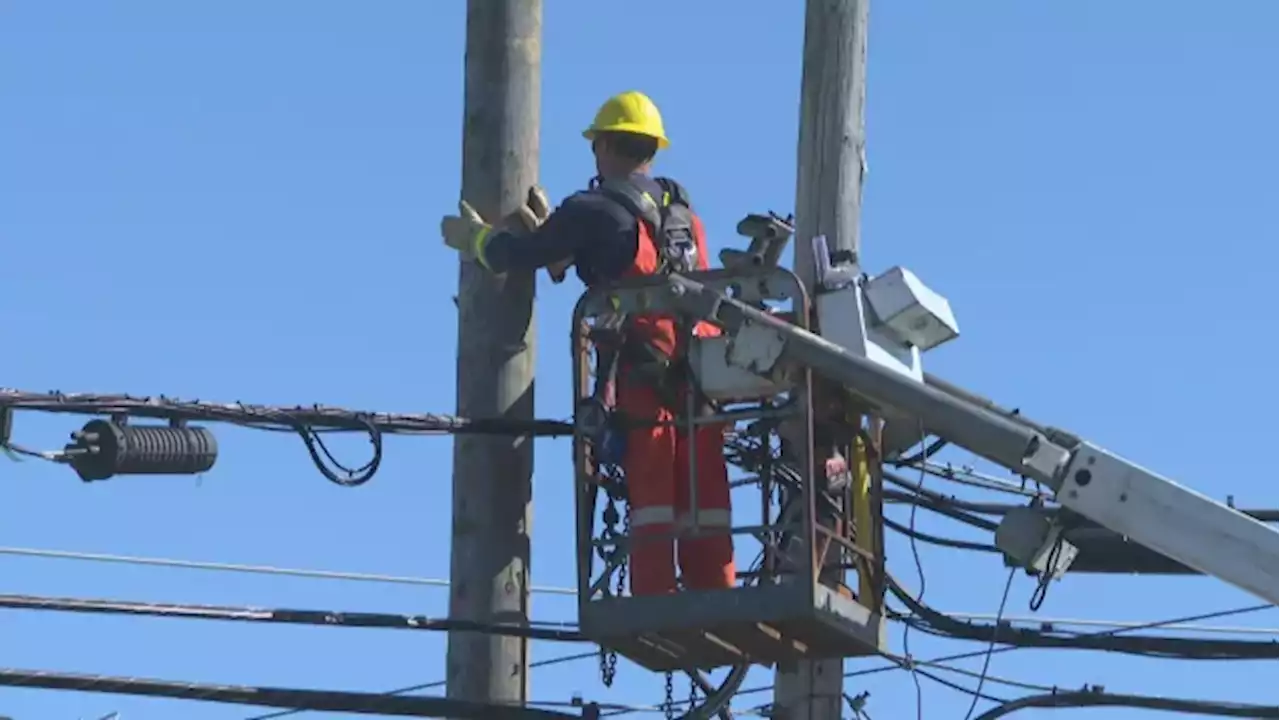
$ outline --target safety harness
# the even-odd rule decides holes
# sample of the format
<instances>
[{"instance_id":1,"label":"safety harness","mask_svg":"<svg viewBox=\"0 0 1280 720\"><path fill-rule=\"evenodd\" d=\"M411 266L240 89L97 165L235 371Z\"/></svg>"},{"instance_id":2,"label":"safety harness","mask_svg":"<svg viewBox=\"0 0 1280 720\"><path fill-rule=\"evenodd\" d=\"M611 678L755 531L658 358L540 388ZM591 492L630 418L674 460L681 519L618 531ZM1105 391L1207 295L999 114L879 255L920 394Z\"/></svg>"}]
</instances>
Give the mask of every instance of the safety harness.
<instances>
[{"instance_id":1,"label":"safety harness","mask_svg":"<svg viewBox=\"0 0 1280 720\"><path fill-rule=\"evenodd\" d=\"M617 381L620 367L626 369L626 381L643 383L653 388L669 407L676 408L680 389L685 388L695 393L696 412L702 413L714 410L706 397L696 388L687 357L688 339L692 336L692 323L677 321L675 325L677 354L674 358L661 351L642 333L637 331L632 319L624 316L593 330L592 336L597 348L596 397L602 401L605 387ZM658 200L630 179L615 179L592 183L591 189L608 197L629 211L637 220L644 222L655 247L658 265L655 275L696 271L699 263L694 217L687 193L679 183L668 178L654 178L664 193Z\"/></svg>"},{"instance_id":2,"label":"safety harness","mask_svg":"<svg viewBox=\"0 0 1280 720\"><path fill-rule=\"evenodd\" d=\"M659 201L630 179L612 179L593 183L595 190L618 203L647 225L659 256L658 274L695 271L698 264L698 251L694 230L693 212L685 189L673 179L659 177L654 180L662 188L663 196Z\"/></svg>"}]
</instances>

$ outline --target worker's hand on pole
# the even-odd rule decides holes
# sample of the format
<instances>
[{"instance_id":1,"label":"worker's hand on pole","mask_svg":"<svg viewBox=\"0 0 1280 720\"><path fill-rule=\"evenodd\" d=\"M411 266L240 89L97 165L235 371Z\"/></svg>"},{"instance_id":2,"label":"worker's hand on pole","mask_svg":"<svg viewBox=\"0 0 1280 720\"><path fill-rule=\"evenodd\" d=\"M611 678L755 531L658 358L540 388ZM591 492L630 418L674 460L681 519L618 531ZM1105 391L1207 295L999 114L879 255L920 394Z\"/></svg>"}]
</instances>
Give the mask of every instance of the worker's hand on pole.
<instances>
[{"instance_id":1,"label":"worker's hand on pole","mask_svg":"<svg viewBox=\"0 0 1280 720\"><path fill-rule=\"evenodd\" d=\"M549 216L551 211L548 199L544 191L539 186L535 185L530 187L524 204L503 218L498 225L499 230L517 235L535 232L546 220Z\"/></svg>"},{"instance_id":2,"label":"worker's hand on pole","mask_svg":"<svg viewBox=\"0 0 1280 720\"><path fill-rule=\"evenodd\" d=\"M528 208L535 221L535 226L528 229L531 231L536 230L539 226L545 222L551 213L550 201L545 191L539 185L532 185L529 190L526 201L525 207Z\"/></svg>"},{"instance_id":3,"label":"worker's hand on pole","mask_svg":"<svg viewBox=\"0 0 1280 720\"><path fill-rule=\"evenodd\" d=\"M529 188L525 203L514 211L506 215L495 225L491 225L465 200L459 201L459 214L444 217L441 222L441 231L445 244L460 253L464 258L480 260L483 265L483 247L490 234L495 231L521 235L533 233L544 223L551 213L550 203L545 191L535 184ZM563 281L565 270L572 260L567 260L547 269L556 283Z\"/></svg>"},{"instance_id":4,"label":"worker's hand on pole","mask_svg":"<svg viewBox=\"0 0 1280 720\"><path fill-rule=\"evenodd\" d=\"M526 218L533 221L528 229L531 233L543 224L551 213L550 201L544 190L539 185L534 185L529 189L525 207L532 216ZM573 264L570 258L547 266L547 271L553 282L558 284L564 281L568 267Z\"/></svg>"},{"instance_id":5,"label":"worker's hand on pole","mask_svg":"<svg viewBox=\"0 0 1280 720\"><path fill-rule=\"evenodd\" d=\"M493 228L466 200L461 200L458 206L459 214L446 216L441 221L441 233L445 244L467 259L474 259L484 239Z\"/></svg>"}]
</instances>

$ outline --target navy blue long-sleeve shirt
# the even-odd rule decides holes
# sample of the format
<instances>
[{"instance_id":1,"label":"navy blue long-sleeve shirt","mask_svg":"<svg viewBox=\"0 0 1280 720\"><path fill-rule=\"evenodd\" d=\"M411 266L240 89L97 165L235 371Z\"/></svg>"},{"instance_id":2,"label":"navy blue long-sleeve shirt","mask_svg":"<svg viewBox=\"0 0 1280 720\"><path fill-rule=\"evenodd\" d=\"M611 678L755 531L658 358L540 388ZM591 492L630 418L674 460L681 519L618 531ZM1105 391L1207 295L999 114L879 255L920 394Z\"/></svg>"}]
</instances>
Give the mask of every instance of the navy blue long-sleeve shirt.
<instances>
[{"instance_id":1,"label":"navy blue long-sleeve shirt","mask_svg":"<svg viewBox=\"0 0 1280 720\"><path fill-rule=\"evenodd\" d=\"M624 206L599 192L583 191L568 197L533 234L519 235L502 232L493 234L484 245L484 259L493 271L499 273L514 269L535 270L572 257L579 278L588 286L617 280L631 265L638 249L639 236L637 218ZM662 187L653 179L644 175L633 175L632 180L644 191L656 198L663 195Z\"/></svg>"}]
</instances>

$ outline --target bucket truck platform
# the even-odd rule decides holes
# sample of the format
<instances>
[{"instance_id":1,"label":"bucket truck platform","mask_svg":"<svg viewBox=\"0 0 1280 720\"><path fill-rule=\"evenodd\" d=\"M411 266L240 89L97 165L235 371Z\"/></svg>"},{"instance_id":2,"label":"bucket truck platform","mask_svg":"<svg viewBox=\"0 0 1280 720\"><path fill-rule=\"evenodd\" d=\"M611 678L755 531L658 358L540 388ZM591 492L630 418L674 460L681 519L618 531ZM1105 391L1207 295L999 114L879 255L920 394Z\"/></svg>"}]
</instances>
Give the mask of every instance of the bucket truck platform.
<instances>
[{"instance_id":1,"label":"bucket truck platform","mask_svg":"<svg viewBox=\"0 0 1280 720\"><path fill-rule=\"evenodd\" d=\"M827 478L815 475L813 463L788 491L786 503L775 502L776 489L767 477L761 478L755 508L738 506L738 518L757 511L759 518L728 530L739 539L738 555L758 540L762 559L737 588L709 591L687 590L660 596L629 596L624 577L629 537L625 513L625 479L617 466L602 461L601 419L592 408L591 329L608 324L611 314L641 311L678 312L664 277L630 280L584 294L574 312L576 408L574 446L576 473L579 625L583 635L655 672L745 664L785 665L804 660L878 654L884 632L882 569L875 563L880 511L868 484L850 483L837 493L819 492ZM702 389L725 403L712 417L685 415L675 423L686 430L705 421L752 429L764 449L776 445L789 426L787 442L796 447L811 447L814 422L807 368L765 377L724 365L726 341L712 338L702 344L692 359L709 381ZM745 266L693 274L705 286L762 304L790 304L788 315L803 328L809 307L805 289L795 274L775 266ZM824 568L860 567L858 588L830 581ZM677 539L708 531L695 527L680 530ZM863 516L861 534L856 532L858 513Z\"/></svg>"}]
</instances>

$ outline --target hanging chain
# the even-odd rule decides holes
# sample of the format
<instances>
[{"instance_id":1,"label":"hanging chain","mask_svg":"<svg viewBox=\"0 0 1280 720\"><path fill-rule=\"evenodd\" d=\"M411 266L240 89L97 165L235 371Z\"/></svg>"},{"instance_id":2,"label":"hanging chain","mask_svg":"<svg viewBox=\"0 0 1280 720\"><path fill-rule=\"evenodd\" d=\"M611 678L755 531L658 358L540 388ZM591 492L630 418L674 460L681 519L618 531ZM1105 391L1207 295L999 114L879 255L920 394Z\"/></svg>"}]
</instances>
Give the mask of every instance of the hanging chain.
<instances>
[{"instance_id":1,"label":"hanging chain","mask_svg":"<svg viewBox=\"0 0 1280 720\"><path fill-rule=\"evenodd\" d=\"M626 587L629 564L631 535L630 508L629 503L625 503L622 515L622 523L623 527L622 534L624 545L619 548L620 559L615 591L615 597L622 597Z\"/></svg>"},{"instance_id":2,"label":"hanging chain","mask_svg":"<svg viewBox=\"0 0 1280 720\"><path fill-rule=\"evenodd\" d=\"M617 656L616 652L601 646L599 655L600 675L602 684L607 688L611 688L616 676Z\"/></svg>"},{"instance_id":3,"label":"hanging chain","mask_svg":"<svg viewBox=\"0 0 1280 720\"><path fill-rule=\"evenodd\" d=\"M626 544L629 539L630 529L630 506L624 503L622 518L623 529L622 538L622 545L616 547L614 557L619 558L618 569L615 591L615 597L622 597L626 585L627 571L629 563L627 558L628 554ZM615 651L602 649L601 662L601 679L606 688L611 687L616 676L618 659ZM610 508L614 509L613 501L610 497Z\"/></svg>"},{"instance_id":4,"label":"hanging chain","mask_svg":"<svg viewBox=\"0 0 1280 720\"><path fill-rule=\"evenodd\" d=\"M698 699L699 695L698 690L698 686L695 680L695 676L692 674L689 675L689 710L691 714L698 706Z\"/></svg>"},{"instance_id":5,"label":"hanging chain","mask_svg":"<svg viewBox=\"0 0 1280 720\"><path fill-rule=\"evenodd\" d=\"M669 671L665 673L665 687L664 710L666 719L671 720L675 717L674 706L674 692L673 673Z\"/></svg>"},{"instance_id":6,"label":"hanging chain","mask_svg":"<svg viewBox=\"0 0 1280 720\"><path fill-rule=\"evenodd\" d=\"M626 585L628 561L627 543L630 530L630 509L628 504L623 502L623 512L619 513L615 499L620 494L617 487L618 476L610 472L609 479L615 481L606 488L607 505L603 513L605 526L603 538L620 540L611 553L601 554L602 559L611 564L616 562L618 573L615 590L615 597L621 597ZM600 675L602 683L606 688L611 687L616 677L618 657L616 651L601 647L600 658ZM616 528L620 518L623 526L622 533L618 533Z\"/></svg>"}]
</instances>

